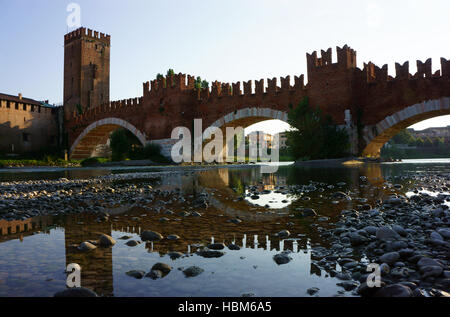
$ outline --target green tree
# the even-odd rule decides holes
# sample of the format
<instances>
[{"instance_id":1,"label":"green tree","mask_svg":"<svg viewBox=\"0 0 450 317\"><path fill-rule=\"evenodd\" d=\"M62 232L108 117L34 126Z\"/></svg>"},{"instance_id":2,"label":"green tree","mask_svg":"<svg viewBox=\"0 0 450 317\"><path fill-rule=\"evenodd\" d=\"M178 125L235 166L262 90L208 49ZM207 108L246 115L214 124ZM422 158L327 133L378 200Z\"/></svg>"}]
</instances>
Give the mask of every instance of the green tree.
<instances>
[{"instance_id":1,"label":"green tree","mask_svg":"<svg viewBox=\"0 0 450 317\"><path fill-rule=\"evenodd\" d=\"M412 145L415 143L416 139L412 133L408 130L404 129L406 130L403 130L393 137L392 139L395 144L403 144Z\"/></svg>"},{"instance_id":2,"label":"green tree","mask_svg":"<svg viewBox=\"0 0 450 317\"><path fill-rule=\"evenodd\" d=\"M349 147L349 140L346 131L337 127L329 116L323 116L319 108L314 109L309 106L308 99L304 98L298 105L289 112L288 117L288 122L294 129L287 132L287 143L295 159L325 159L345 157L348 153Z\"/></svg>"},{"instance_id":3,"label":"green tree","mask_svg":"<svg viewBox=\"0 0 450 317\"><path fill-rule=\"evenodd\" d=\"M205 89L209 87L209 82L205 80L202 80L201 77L197 77L194 83L194 85L195 89L199 90L201 89Z\"/></svg>"},{"instance_id":4,"label":"green tree","mask_svg":"<svg viewBox=\"0 0 450 317\"><path fill-rule=\"evenodd\" d=\"M123 129L118 129L111 134L110 139L110 147L112 151L112 161L121 161L126 159L131 149L131 145L127 136L127 132Z\"/></svg>"},{"instance_id":5,"label":"green tree","mask_svg":"<svg viewBox=\"0 0 450 317\"><path fill-rule=\"evenodd\" d=\"M175 73L173 69L169 69L167 72L167 77L172 76L174 76Z\"/></svg>"}]
</instances>

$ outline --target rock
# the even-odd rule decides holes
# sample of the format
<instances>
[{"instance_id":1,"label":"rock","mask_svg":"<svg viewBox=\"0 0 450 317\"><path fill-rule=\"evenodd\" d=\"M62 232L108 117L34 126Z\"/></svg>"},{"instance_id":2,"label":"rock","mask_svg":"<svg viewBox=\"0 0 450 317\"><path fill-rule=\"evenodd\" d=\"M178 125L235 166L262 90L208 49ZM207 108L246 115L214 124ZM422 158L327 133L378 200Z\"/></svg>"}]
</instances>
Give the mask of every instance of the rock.
<instances>
[{"instance_id":1,"label":"rock","mask_svg":"<svg viewBox=\"0 0 450 317\"><path fill-rule=\"evenodd\" d=\"M342 192L336 192L334 193L330 196L334 199L344 199L348 197L348 195Z\"/></svg>"},{"instance_id":2,"label":"rock","mask_svg":"<svg viewBox=\"0 0 450 317\"><path fill-rule=\"evenodd\" d=\"M177 240L181 238L177 235L173 234L172 235L168 235L167 238L169 240Z\"/></svg>"},{"instance_id":3,"label":"rock","mask_svg":"<svg viewBox=\"0 0 450 317\"><path fill-rule=\"evenodd\" d=\"M296 215L302 218L308 217L312 217L317 215L316 211L314 209L308 208L302 208Z\"/></svg>"},{"instance_id":4,"label":"rock","mask_svg":"<svg viewBox=\"0 0 450 317\"><path fill-rule=\"evenodd\" d=\"M229 244L228 247L228 249L233 250L240 250L240 247L238 245L231 243L233 244Z\"/></svg>"},{"instance_id":5,"label":"rock","mask_svg":"<svg viewBox=\"0 0 450 317\"><path fill-rule=\"evenodd\" d=\"M82 242L78 247L79 250L82 251L90 251L96 249L97 247L89 242L85 241L87 242Z\"/></svg>"},{"instance_id":6,"label":"rock","mask_svg":"<svg viewBox=\"0 0 450 317\"><path fill-rule=\"evenodd\" d=\"M404 237L407 236L407 233L403 227L399 225L393 225L392 228L393 230L399 234L399 235Z\"/></svg>"},{"instance_id":7,"label":"rock","mask_svg":"<svg viewBox=\"0 0 450 317\"><path fill-rule=\"evenodd\" d=\"M372 226L366 226L368 227L364 227L363 230L367 232L368 234L372 235L376 235L376 233L378 229L378 227Z\"/></svg>"},{"instance_id":8,"label":"rock","mask_svg":"<svg viewBox=\"0 0 450 317\"><path fill-rule=\"evenodd\" d=\"M279 238L284 239L289 237L290 236L290 232L287 230L283 230L281 231L277 234Z\"/></svg>"},{"instance_id":9,"label":"rock","mask_svg":"<svg viewBox=\"0 0 450 317\"><path fill-rule=\"evenodd\" d=\"M434 231L430 234L430 238L433 240L443 241L444 239L438 232Z\"/></svg>"},{"instance_id":10,"label":"rock","mask_svg":"<svg viewBox=\"0 0 450 317\"><path fill-rule=\"evenodd\" d=\"M402 203L403 201L402 199L395 196L391 196L391 197L384 201L383 204L396 205L398 205Z\"/></svg>"},{"instance_id":11,"label":"rock","mask_svg":"<svg viewBox=\"0 0 450 317\"><path fill-rule=\"evenodd\" d=\"M376 235L377 239L384 241L387 241L396 240L400 238L400 235L389 227L381 227L383 228L379 228L376 232Z\"/></svg>"},{"instance_id":12,"label":"rock","mask_svg":"<svg viewBox=\"0 0 450 317\"><path fill-rule=\"evenodd\" d=\"M349 234L350 241L352 246L358 246L367 242L367 238L366 238L355 232L353 232Z\"/></svg>"},{"instance_id":13,"label":"rock","mask_svg":"<svg viewBox=\"0 0 450 317\"><path fill-rule=\"evenodd\" d=\"M118 239L123 240L128 240L132 238L131 236L125 236L127 235L121 237Z\"/></svg>"},{"instance_id":14,"label":"rock","mask_svg":"<svg viewBox=\"0 0 450 317\"><path fill-rule=\"evenodd\" d=\"M417 288L413 290L413 297L426 297L426 294L424 290L419 288Z\"/></svg>"},{"instance_id":15,"label":"rock","mask_svg":"<svg viewBox=\"0 0 450 317\"><path fill-rule=\"evenodd\" d=\"M100 237L99 242L100 246L104 247L108 247L112 246L116 244L116 242L111 236L104 234L103 233Z\"/></svg>"},{"instance_id":16,"label":"rock","mask_svg":"<svg viewBox=\"0 0 450 317\"><path fill-rule=\"evenodd\" d=\"M291 257L289 257L287 253L282 253L278 254L277 253L274 257L273 255L273 260L279 265L286 264L290 262L292 260Z\"/></svg>"},{"instance_id":17,"label":"rock","mask_svg":"<svg viewBox=\"0 0 450 317\"><path fill-rule=\"evenodd\" d=\"M217 258L222 257L225 253L221 251L211 250L200 250L196 252L196 254L202 257L207 258Z\"/></svg>"},{"instance_id":18,"label":"rock","mask_svg":"<svg viewBox=\"0 0 450 317\"><path fill-rule=\"evenodd\" d=\"M158 241L163 239L163 237L160 233L152 231L143 231L141 234L141 239L144 241Z\"/></svg>"},{"instance_id":19,"label":"rock","mask_svg":"<svg viewBox=\"0 0 450 317\"><path fill-rule=\"evenodd\" d=\"M441 228L436 230L440 235L446 239L450 239L450 229L448 228Z\"/></svg>"},{"instance_id":20,"label":"rock","mask_svg":"<svg viewBox=\"0 0 450 317\"><path fill-rule=\"evenodd\" d=\"M131 240L125 243L127 246L134 247L140 244L140 242L133 240Z\"/></svg>"},{"instance_id":21,"label":"rock","mask_svg":"<svg viewBox=\"0 0 450 317\"><path fill-rule=\"evenodd\" d=\"M372 297L380 288L375 287L371 287L366 283L368 282L363 282L359 287L358 286L357 293L363 297ZM380 284L381 287L383 287L386 285L385 282L381 281Z\"/></svg>"},{"instance_id":22,"label":"rock","mask_svg":"<svg viewBox=\"0 0 450 317\"><path fill-rule=\"evenodd\" d=\"M380 271L382 275L386 275L390 273L390 266L386 263L382 263L380 266Z\"/></svg>"},{"instance_id":23,"label":"rock","mask_svg":"<svg viewBox=\"0 0 450 317\"><path fill-rule=\"evenodd\" d=\"M412 291L409 287L399 284L394 284L386 286L385 286L375 292L374 296L377 297L412 297L413 295Z\"/></svg>"},{"instance_id":24,"label":"rock","mask_svg":"<svg viewBox=\"0 0 450 317\"><path fill-rule=\"evenodd\" d=\"M152 270L147 274L144 276L150 278L154 280L162 278L164 275L162 271L158 270Z\"/></svg>"},{"instance_id":25,"label":"rock","mask_svg":"<svg viewBox=\"0 0 450 317\"><path fill-rule=\"evenodd\" d=\"M442 266L421 266L420 269L421 273L423 274L422 277L424 279L428 277L436 277L440 276L443 272L443 270Z\"/></svg>"},{"instance_id":26,"label":"rock","mask_svg":"<svg viewBox=\"0 0 450 317\"><path fill-rule=\"evenodd\" d=\"M214 250L223 250L225 248L225 244L223 243L215 243L214 244L210 244L206 247L209 249Z\"/></svg>"},{"instance_id":27,"label":"rock","mask_svg":"<svg viewBox=\"0 0 450 317\"><path fill-rule=\"evenodd\" d=\"M172 260L180 258L183 256L183 253L179 252L169 252L168 254L169 256Z\"/></svg>"},{"instance_id":28,"label":"rock","mask_svg":"<svg viewBox=\"0 0 450 317\"><path fill-rule=\"evenodd\" d=\"M358 287L358 283L354 282L346 281L345 282L341 282L336 284L338 286L343 287L346 291L350 291Z\"/></svg>"},{"instance_id":29,"label":"rock","mask_svg":"<svg viewBox=\"0 0 450 317\"><path fill-rule=\"evenodd\" d=\"M320 289L316 287L312 287L312 288L307 289L307 293L312 296L313 295L317 293Z\"/></svg>"},{"instance_id":30,"label":"rock","mask_svg":"<svg viewBox=\"0 0 450 317\"><path fill-rule=\"evenodd\" d=\"M133 270L126 273L129 276L133 277L137 279L141 279L145 276L145 272L143 271L135 270Z\"/></svg>"},{"instance_id":31,"label":"rock","mask_svg":"<svg viewBox=\"0 0 450 317\"><path fill-rule=\"evenodd\" d=\"M236 219L232 219L227 222L230 222L234 224L238 224L242 222L242 220L235 218Z\"/></svg>"},{"instance_id":32,"label":"rock","mask_svg":"<svg viewBox=\"0 0 450 317\"><path fill-rule=\"evenodd\" d=\"M205 271L203 269L196 266L191 266L183 271L184 275L187 277L193 277L197 276L203 272Z\"/></svg>"},{"instance_id":33,"label":"rock","mask_svg":"<svg viewBox=\"0 0 450 317\"><path fill-rule=\"evenodd\" d=\"M87 288L81 287L77 288L70 288L63 291L61 291L55 294L54 297L98 297L98 295L93 291Z\"/></svg>"},{"instance_id":34,"label":"rock","mask_svg":"<svg viewBox=\"0 0 450 317\"><path fill-rule=\"evenodd\" d=\"M164 263L157 263L151 268L152 272L153 270L157 270L161 271L164 275L167 275L172 269L172 267Z\"/></svg>"},{"instance_id":35,"label":"rock","mask_svg":"<svg viewBox=\"0 0 450 317\"><path fill-rule=\"evenodd\" d=\"M447 292L441 290L435 289L431 289L429 292L430 296L435 297L450 297L450 294Z\"/></svg>"},{"instance_id":36,"label":"rock","mask_svg":"<svg viewBox=\"0 0 450 317\"><path fill-rule=\"evenodd\" d=\"M427 257L422 257L417 263L417 264L421 269L421 267L432 266L441 266L442 268L442 264L439 262L431 258Z\"/></svg>"},{"instance_id":37,"label":"rock","mask_svg":"<svg viewBox=\"0 0 450 317\"><path fill-rule=\"evenodd\" d=\"M380 257L380 261L388 264L392 264L396 262L400 257L400 254L397 252L390 252L385 254Z\"/></svg>"},{"instance_id":38,"label":"rock","mask_svg":"<svg viewBox=\"0 0 450 317\"><path fill-rule=\"evenodd\" d=\"M340 272L336 274L336 278L337 278L344 281L348 281L352 279L352 276L348 273L347 273Z\"/></svg>"}]
</instances>

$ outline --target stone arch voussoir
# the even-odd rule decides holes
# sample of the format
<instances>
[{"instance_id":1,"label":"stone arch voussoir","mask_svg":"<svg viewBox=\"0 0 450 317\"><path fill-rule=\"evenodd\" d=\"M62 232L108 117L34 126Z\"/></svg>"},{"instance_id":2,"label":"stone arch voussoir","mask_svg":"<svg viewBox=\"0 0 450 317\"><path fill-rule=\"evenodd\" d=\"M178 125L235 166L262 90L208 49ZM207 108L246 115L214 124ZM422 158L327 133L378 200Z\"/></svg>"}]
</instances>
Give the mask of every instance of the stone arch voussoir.
<instances>
[{"instance_id":1,"label":"stone arch voussoir","mask_svg":"<svg viewBox=\"0 0 450 317\"><path fill-rule=\"evenodd\" d=\"M120 127L127 129L135 135L141 143L143 145L148 144L146 135L140 131L133 125L126 121L119 118L104 118L106 119L99 120L86 127L73 143L70 149L70 158L87 158L91 155L96 143L108 136L110 132Z\"/></svg>"},{"instance_id":2,"label":"stone arch voussoir","mask_svg":"<svg viewBox=\"0 0 450 317\"><path fill-rule=\"evenodd\" d=\"M393 114L387 117L374 126L367 126L364 130L364 139L367 144L362 154L367 157L379 157L381 149L385 143L402 130L421 121L435 117L445 115L450 115L450 97L442 97L442 98L430 100L415 104Z\"/></svg>"}]
</instances>

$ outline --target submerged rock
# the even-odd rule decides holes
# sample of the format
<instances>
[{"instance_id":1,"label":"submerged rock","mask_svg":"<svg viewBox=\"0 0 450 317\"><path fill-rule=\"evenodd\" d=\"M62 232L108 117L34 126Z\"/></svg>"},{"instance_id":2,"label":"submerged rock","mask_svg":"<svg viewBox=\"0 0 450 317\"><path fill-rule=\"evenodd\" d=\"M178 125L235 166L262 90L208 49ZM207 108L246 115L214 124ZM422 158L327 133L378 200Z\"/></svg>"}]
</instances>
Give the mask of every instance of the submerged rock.
<instances>
[{"instance_id":1,"label":"submerged rock","mask_svg":"<svg viewBox=\"0 0 450 317\"><path fill-rule=\"evenodd\" d=\"M201 268L196 266L191 266L183 271L184 275L187 277L193 277L197 276L205 271Z\"/></svg>"},{"instance_id":2,"label":"submerged rock","mask_svg":"<svg viewBox=\"0 0 450 317\"><path fill-rule=\"evenodd\" d=\"M158 241L163 239L163 237L160 233L152 231L146 230L141 233L141 239L144 241Z\"/></svg>"}]
</instances>

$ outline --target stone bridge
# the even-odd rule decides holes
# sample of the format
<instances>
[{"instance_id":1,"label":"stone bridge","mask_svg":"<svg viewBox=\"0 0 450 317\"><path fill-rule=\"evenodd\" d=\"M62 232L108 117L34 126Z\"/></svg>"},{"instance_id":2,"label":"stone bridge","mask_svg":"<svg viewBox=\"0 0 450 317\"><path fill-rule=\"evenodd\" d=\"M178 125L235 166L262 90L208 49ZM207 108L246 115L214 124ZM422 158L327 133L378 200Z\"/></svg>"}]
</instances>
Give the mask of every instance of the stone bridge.
<instances>
[{"instance_id":1,"label":"stone bridge","mask_svg":"<svg viewBox=\"0 0 450 317\"><path fill-rule=\"evenodd\" d=\"M382 146L399 131L413 124L433 117L450 114L450 60L441 57L440 70L432 74L431 58L425 62L417 61L417 72L410 75L409 62L395 65L396 77L388 76L388 66L379 67L370 62L364 65L362 70L357 67L355 51L346 45L342 48L337 47L337 63L332 63L332 50L322 51L320 59L316 51L307 55L307 67L308 81L305 85L304 75L295 76L292 86L290 77L255 81L239 82L233 84L214 82L211 88L195 89L195 77L182 74L164 77L143 84L143 96L138 98L111 102L92 107L80 115L73 113L66 123L69 139L71 159L89 158L97 145L105 143L113 130L122 127L133 132L143 145L152 142L162 145L164 155L169 155L171 147L177 140L170 139L173 128L181 126L192 129L194 119L203 119L203 130L212 125L222 128L229 126L246 126L269 119L287 120L287 113L305 97L309 98L310 105L320 108L324 114L331 115L337 124L346 127L351 137L352 154L378 158Z\"/></svg>"}]
</instances>

